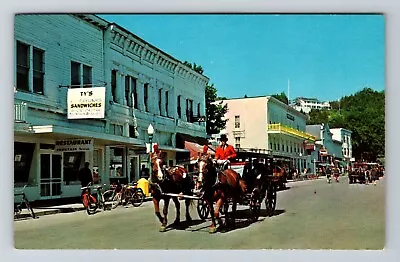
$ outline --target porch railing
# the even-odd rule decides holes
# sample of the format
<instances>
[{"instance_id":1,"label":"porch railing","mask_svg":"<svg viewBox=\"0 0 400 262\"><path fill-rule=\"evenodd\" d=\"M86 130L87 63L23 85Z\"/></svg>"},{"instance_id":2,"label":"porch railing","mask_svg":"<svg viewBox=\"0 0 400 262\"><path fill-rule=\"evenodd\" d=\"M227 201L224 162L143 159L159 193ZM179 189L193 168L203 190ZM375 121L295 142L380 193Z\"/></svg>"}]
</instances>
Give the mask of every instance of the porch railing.
<instances>
[{"instance_id":1,"label":"porch railing","mask_svg":"<svg viewBox=\"0 0 400 262\"><path fill-rule=\"evenodd\" d=\"M24 102L20 103L14 104L14 122L25 123L26 123L27 117L27 104Z\"/></svg>"},{"instance_id":2,"label":"porch railing","mask_svg":"<svg viewBox=\"0 0 400 262\"><path fill-rule=\"evenodd\" d=\"M303 138L308 140L315 141L316 139L316 137L312 135L298 130L281 124L268 124L268 130L271 131L277 131L288 134Z\"/></svg>"}]
</instances>

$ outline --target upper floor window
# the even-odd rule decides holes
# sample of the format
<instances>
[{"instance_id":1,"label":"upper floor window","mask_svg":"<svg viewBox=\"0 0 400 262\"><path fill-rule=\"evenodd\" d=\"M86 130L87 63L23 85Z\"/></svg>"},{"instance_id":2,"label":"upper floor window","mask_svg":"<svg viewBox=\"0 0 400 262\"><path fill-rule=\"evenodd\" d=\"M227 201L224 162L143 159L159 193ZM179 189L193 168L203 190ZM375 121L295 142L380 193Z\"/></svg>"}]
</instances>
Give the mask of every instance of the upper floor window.
<instances>
[{"instance_id":1,"label":"upper floor window","mask_svg":"<svg viewBox=\"0 0 400 262\"><path fill-rule=\"evenodd\" d=\"M16 86L17 90L22 90L39 94L43 94L44 90L44 76L45 72L44 61L44 51L21 42L17 41L16 67L17 77L16 82ZM32 54L32 60L31 57L31 52Z\"/></svg>"},{"instance_id":2,"label":"upper floor window","mask_svg":"<svg viewBox=\"0 0 400 262\"><path fill-rule=\"evenodd\" d=\"M43 94L44 80L44 51L36 48L33 48L33 92L36 93Z\"/></svg>"},{"instance_id":3,"label":"upper floor window","mask_svg":"<svg viewBox=\"0 0 400 262\"><path fill-rule=\"evenodd\" d=\"M192 122L193 116L193 100L187 99L186 102L186 112L187 122Z\"/></svg>"},{"instance_id":4,"label":"upper floor window","mask_svg":"<svg viewBox=\"0 0 400 262\"><path fill-rule=\"evenodd\" d=\"M181 118L182 117L181 110L181 96L180 94L177 98L177 110L178 118Z\"/></svg>"},{"instance_id":5,"label":"upper floor window","mask_svg":"<svg viewBox=\"0 0 400 262\"><path fill-rule=\"evenodd\" d=\"M85 65L82 64L77 62L71 61L71 88L87 87L91 87L92 85L92 67Z\"/></svg>"},{"instance_id":6,"label":"upper floor window","mask_svg":"<svg viewBox=\"0 0 400 262\"><path fill-rule=\"evenodd\" d=\"M146 83L144 85L144 103L145 111L148 112L149 112L148 103L148 99L149 85L150 84Z\"/></svg>"},{"instance_id":7,"label":"upper floor window","mask_svg":"<svg viewBox=\"0 0 400 262\"><path fill-rule=\"evenodd\" d=\"M201 116L200 111L200 106L201 108L200 103L198 103L197 106L197 116L200 117Z\"/></svg>"},{"instance_id":8,"label":"upper floor window","mask_svg":"<svg viewBox=\"0 0 400 262\"><path fill-rule=\"evenodd\" d=\"M113 102L117 102L118 101L117 98L117 70L112 70L111 75L111 86L112 92Z\"/></svg>"},{"instance_id":9,"label":"upper floor window","mask_svg":"<svg viewBox=\"0 0 400 262\"><path fill-rule=\"evenodd\" d=\"M132 78L132 84L133 100L133 104L135 109L138 109L138 101L137 84L137 80L136 78Z\"/></svg>"},{"instance_id":10,"label":"upper floor window","mask_svg":"<svg viewBox=\"0 0 400 262\"><path fill-rule=\"evenodd\" d=\"M158 92L158 107L159 115L162 115L162 89L159 89Z\"/></svg>"},{"instance_id":11,"label":"upper floor window","mask_svg":"<svg viewBox=\"0 0 400 262\"><path fill-rule=\"evenodd\" d=\"M125 97L127 105L127 106L131 107L134 105L135 108L137 108L137 101L136 103L137 98L136 81L136 79L130 76L126 76L125 79Z\"/></svg>"},{"instance_id":12,"label":"upper floor window","mask_svg":"<svg viewBox=\"0 0 400 262\"><path fill-rule=\"evenodd\" d=\"M240 128L240 117L241 116L237 115L235 117L235 128Z\"/></svg>"},{"instance_id":13,"label":"upper floor window","mask_svg":"<svg viewBox=\"0 0 400 262\"><path fill-rule=\"evenodd\" d=\"M167 90L165 93L165 98L166 100L165 105L165 109L166 115L168 118L169 114L168 112L169 104L169 93Z\"/></svg>"}]
</instances>

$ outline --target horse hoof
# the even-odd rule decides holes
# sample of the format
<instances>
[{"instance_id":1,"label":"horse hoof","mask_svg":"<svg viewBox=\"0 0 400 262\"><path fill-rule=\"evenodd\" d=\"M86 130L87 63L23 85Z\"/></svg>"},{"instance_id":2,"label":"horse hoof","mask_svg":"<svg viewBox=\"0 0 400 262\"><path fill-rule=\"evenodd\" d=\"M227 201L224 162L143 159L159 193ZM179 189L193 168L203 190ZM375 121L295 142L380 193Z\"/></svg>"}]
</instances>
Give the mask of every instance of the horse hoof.
<instances>
[{"instance_id":1,"label":"horse hoof","mask_svg":"<svg viewBox=\"0 0 400 262\"><path fill-rule=\"evenodd\" d=\"M216 227L210 227L209 229L209 233L212 234L216 232Z\"/></svg>"},{"instance_id":2,"label":"horse hoof","mask_svg":"<svg viewBox=\"0 0 400 262\"><path fill-rule=\"evenodd\" d=\"M165 226L161 226L159 232L165 232L166 231L166 227Z\"/></svg>"}]
</instances>

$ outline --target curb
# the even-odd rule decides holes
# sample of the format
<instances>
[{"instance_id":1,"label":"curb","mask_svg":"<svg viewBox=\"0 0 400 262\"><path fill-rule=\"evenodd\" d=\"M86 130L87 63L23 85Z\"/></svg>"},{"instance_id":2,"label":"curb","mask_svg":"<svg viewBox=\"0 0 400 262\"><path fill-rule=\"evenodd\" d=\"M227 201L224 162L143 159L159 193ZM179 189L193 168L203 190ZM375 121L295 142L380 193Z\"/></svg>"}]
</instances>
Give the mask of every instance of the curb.
<instances>
[{"instance_id":1,"label":"curb","mask_svg":"<svg viewBox=\"0 0 400 262\"><path fill-rule=\"evenodd\" d=\"M57 206L51 207L41 207L33 208L36 218L38 218L41 216L58 214L65 213L71 213L85 210L85 207L80 203L74 203L70 206L56 207ZM32 218L29 212L25 209L18 216L14 217L14 221L17 221L23 219ZM152 201L152 196L151 198L150 196L145 198L143 202ZM79 207L77 206L76 207L72 206L73 205L80 205Z\"/></svg>"}]
</instances>

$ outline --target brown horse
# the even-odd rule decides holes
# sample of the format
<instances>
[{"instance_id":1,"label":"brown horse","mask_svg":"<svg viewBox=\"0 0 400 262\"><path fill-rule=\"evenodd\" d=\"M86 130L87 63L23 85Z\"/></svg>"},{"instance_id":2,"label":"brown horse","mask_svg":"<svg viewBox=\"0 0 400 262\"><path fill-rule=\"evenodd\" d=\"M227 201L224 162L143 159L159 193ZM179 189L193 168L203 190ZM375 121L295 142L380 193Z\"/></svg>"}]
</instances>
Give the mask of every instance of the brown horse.
<instances>
[{"instance_id":1,"label":"brown horse","mask_svg":"<svg viewBox=\"0 0 400 262\"><path fill-rule=\"evenodd\" d=\"M172 197L163 194L166 193L191 195L194 184L192 179L188 174L185 168L179 166L171 167L167 169L162 169L163 163L161 151L155 153L151 154L152 172L152 181L150 181L150 191L153 198L155 213L161 224L160 232L165 232L168 221L168 210L169 202L171 198L175 204L176 210L176 218L173 224L175 225L180 222L180 203L178 197L174 196ZM185 199L186 211L186 221L192 221L189 211L189 206L193 202L189 199ZM160 214L160 200L163 199L164 201L163 213L164 217Z\"/></svg>"},{"instance_id":2,"label":"brown horse","mask_svg":"<svg viewBox=\"0 0 400 262\"><path fill-rule=\"evenodd\" d=\"M241 179L239 174L232 169L218 170L214 161L209 154L204 154L198 158L198 163L199 177L201 177L203 181L204 194L203 197L209 207L212 220L209 230L210 233L216 233L216 219L220 225L223 225L222 221L219 215L219 210L223 205L228 203L228 199L232 199L232 216L234 222L237 203L242 200L246 191L246 187L245 182ZM213 205L214 201L216 204L215 210ZM217 176L219 181L216 183Z\"/></svg>"}]
</instances>

